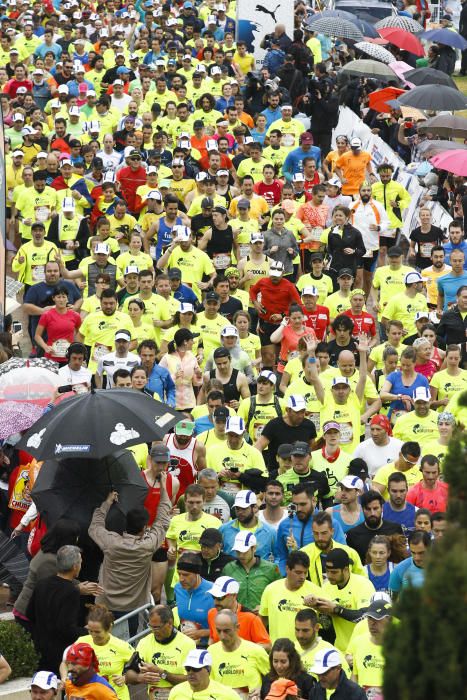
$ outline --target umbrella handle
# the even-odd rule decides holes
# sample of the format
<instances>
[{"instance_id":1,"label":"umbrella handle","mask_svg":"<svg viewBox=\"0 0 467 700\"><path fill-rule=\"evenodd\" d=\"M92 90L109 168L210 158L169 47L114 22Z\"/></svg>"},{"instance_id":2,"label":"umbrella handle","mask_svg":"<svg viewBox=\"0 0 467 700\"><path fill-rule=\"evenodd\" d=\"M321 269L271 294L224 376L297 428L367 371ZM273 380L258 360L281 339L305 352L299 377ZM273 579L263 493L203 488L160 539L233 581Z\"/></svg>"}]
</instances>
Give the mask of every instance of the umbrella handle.
<instances>
[{"instance_id":1,"label":"umbrella handle","mask_svg":"<svg viewBox=\"0 0 467 700\"><path fill-rule=\"evenodd\" d=\"M113 485L110 473L109 466L107 460L106 461L106 466L107 474L109 482L110 488L110 492L114 491L115 489Z\"/></svg>"}]
</instances>

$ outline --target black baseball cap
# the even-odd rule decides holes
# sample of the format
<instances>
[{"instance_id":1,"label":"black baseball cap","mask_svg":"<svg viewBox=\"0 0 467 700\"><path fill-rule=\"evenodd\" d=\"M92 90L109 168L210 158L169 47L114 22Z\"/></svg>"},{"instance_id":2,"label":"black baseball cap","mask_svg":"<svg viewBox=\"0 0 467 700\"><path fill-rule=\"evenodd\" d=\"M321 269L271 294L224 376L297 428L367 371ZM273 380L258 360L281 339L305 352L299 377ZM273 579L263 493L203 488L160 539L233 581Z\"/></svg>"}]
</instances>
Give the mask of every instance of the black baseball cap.
<instances>
[{"instance_id":1,"label":"black baseball cap","mask_svg":"<svg viewBox=\"0 0 467 700\"><path fill-rule=\"evenodd\" d=\"M206 301L219 301L219 296L216 292L212 291L208 291L205 298Z\"/></svg>"},{"instance_id":2,"label":"black baseball cap","mask_svg":"<svg viewBox=\"0 0 467 700\"><path fill-rule=\"evenodd\" d=\"M335 548L328 553L326 557L326 567L338 569L342 569L350 566L353 562L350 558L348 554L345 550L339 548Z\"/></svg>"},{"instance_id":3,"label":"black baseball cap","mask_svg":"<svg viewBox=\"0 0 467 700\"><path fill-rule=\"evenodd\" d=\"M290 453L292 455L301 456L305 456L311 454L310 446L305 442L301 441L296 441L292 446Z\"/></svg>"},{"instance_id":4,"label":"black baseball cap","mask_svg":"<svg viewBox=\"0 0 467 700\"><path fill-rule=\"evenodd\" d=\"M312 253L314 254L310 255L310 261L312 262L316 260L323 261L324 258L322 253Z\"/></svg>"},{"instance_id":5,"label":"black baseball cap","mask_svg":"<svg viewBox=\"0 0 467 700\"><path fill-rule=\"evenodd\" d=\"M223 539L222 535L217 528L206 528L202 533L199 539L199 544L207 546L213 546L218 543L223 545Z\"/></svg>"},{"instance_id":6,"label":"black baseball cap","mask_svg":"<svg viewBox=\"0 0 467 700\"><path fill-rule=\"evenodd\" d=\"M169 279L181 279L182 276L179 268L174 267L169 269L168 274Z\"/></svg>"},{"instance_id":7,"label":"black baseball cap","mask_svg":"<svg viewBox=\"0 0 467 700\"><path fill-rule=\"evenodd\" d=\"M283 459L287 459L291 456L292 444L288 443L282 443L278 448L277 452L277 456Z\"/></svg>"},{"instance_id":8,"label":"black baseball cap","mask_svg":"<svg viewBox=\"0 0 467 700\"><path fill-rule=\"evenodd\" d=\"M348 268L343 268L339 271L338 275L338 279L344 276L349 276L353 278L354 277L354 273L352 269Z\"/></svg>"},{"instance_id":9,"label":"black baseball cap","mask_svg":"<svg viewBox=\"0 0 467 700\"><path fill-rule=\"evenodd\" d=\"M213 208L214 204L214 202L212 198L210 197L205 197L201 202L201 208L204 209L209 208Z\"/></svg>"},{"instance_id":10,"label":"black baseball cap","mask_svg":"<svg viewBox=\"0 0 467 700\"><path fill-rule=\"evenodd\" d=\"M196 129L202 128L204 127L204 123L203 120L195 120L193 124L193 128Z\"/></svg>"},{"instance_id":11,"label":"black baseball cap","mask_svg":"<svg viewBox=\"0 0 467 700\"><path fill-rule=\"evenodd\" d=\"M399 246L393 246L388 249L387 253L388 257L398 257L403 255L403 251L402 250Z\"/></svg>"},{"instance_id":12,"label":"black baseball cap","mask_svg":"<svg viewBox=\"0 0 467 700\"><path fill-rule=\"evenodd\" d=\"M213 413L213 416L216 421L227 421L228 418L230 414L228 408L224 406L220 406L215 409Z\"/></svg>"}]
</instances>

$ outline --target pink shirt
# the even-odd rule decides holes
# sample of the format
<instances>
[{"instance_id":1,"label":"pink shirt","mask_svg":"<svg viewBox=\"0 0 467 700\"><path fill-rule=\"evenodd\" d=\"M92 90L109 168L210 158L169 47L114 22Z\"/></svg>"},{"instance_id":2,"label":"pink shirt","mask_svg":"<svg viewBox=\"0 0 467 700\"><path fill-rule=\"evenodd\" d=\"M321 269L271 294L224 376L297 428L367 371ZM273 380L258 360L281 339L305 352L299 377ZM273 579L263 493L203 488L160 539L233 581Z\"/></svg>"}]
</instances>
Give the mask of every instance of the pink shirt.
<instances>
[{"instance_id":1,"label":"pink shirt","mask_svg":"<svg viewBox=\"0 0 467 700\"><path fill-rule=\"evenodd\" d=\"M447 508L448 498L448 485L444 482L438 480L434 489L432 490L428 489L424 486L422 481L411 487L408 492L407 500L415 506L419 508L423 508L428 509L431 513L440 512L445 512Z\"/></svg>"},{"instance_id":2,"label":"pink shirt","mask_svg":"<svg viewBox=\"0 0 467 700\"><path fill-rule=\"evenodd\" d=\"M39 325L45 329L47 336L47 344L53 347L54 353L45 353L45 357L53 360L64 361L68 345L74 341L75 337L75 331L81 326L81 318L78 313L70 309L64 314L58 313L56 309L52 308L43 313L39 320Z\"/></svg>"}]
</instances>

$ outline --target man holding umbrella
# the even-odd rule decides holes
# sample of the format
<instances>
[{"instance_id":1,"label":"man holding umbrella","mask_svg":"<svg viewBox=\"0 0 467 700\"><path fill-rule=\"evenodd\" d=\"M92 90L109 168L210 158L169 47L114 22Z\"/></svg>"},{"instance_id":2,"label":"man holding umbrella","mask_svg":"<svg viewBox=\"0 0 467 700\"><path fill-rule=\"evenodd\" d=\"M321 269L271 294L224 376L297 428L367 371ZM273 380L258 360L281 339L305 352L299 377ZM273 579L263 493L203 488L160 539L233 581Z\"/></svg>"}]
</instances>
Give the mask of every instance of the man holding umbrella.
<instances>
[{"instance_id":1,"label":"man holding umbrella","mask_svg":"<svg viewBox=\"0 0 467 700\"><path fill-rule=\"evenodd\" d=\"M105 526L106 517L113 503L118 502L118 493L112 490L100 507L96 508L88 531L90 537L101 549L104 555L101 571L102 584L105 592L98 601L105 604L113 613L116 619L149 602L151 587L151 563L154 552L160 547L164 540L166 531L170 521L170 512L172 505L166 490L167 477L166 473L160 473L160 499L157 516L150 528L147 529L149 514L143 507L133 509L128 512L126 518L126 531L121 534L107 530ZM135 634L137 629L137 619L129 619L130 634Z\"/></svg>"}]
</instances>

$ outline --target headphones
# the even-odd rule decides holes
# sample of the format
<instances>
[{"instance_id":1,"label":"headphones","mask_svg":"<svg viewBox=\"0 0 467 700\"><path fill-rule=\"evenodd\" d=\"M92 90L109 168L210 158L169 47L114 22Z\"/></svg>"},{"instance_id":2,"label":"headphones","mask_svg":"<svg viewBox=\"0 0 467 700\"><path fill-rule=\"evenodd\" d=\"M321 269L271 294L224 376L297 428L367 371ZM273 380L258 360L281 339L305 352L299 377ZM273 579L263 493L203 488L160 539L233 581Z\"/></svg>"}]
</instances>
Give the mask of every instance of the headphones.
<instances>
[{"instance_id":1,"label":"headphones","mask_svg":"<svg viewBox=\"0 0 467 700\"><path fill-rule=\"evenodd\" d=\"M66 358L69 362L71 356L73 353L80 354L84 354L84 360L87 361L87 350L85 345L81 343L77 342L72 342L69 346L66 352Z\"/></svg>"}]
</instances>

